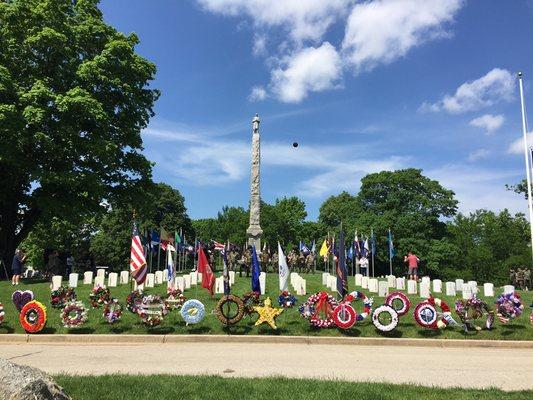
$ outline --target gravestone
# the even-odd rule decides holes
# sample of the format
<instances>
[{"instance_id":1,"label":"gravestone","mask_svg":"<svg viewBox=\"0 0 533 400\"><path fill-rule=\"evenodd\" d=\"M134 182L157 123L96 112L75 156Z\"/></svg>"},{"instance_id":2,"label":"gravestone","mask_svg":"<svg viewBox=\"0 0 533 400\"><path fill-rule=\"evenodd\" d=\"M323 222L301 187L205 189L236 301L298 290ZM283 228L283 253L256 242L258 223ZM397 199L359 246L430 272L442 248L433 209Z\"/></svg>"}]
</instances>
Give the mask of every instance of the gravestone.
<instances>
[{"instance_id":1,"label":"gravestone","mask_svg":"<svg viewBox=\"0 0 533 400\"><path fill-rule=\"evenodd\" d=\"M99 275L101 276L96 276L96 278L94 280L94 287L98 287L98 286L103 288L107 287L105 285L105 276Z\"/></svg>"},{"instance_id":2,"label":"gravestone","mask_svg":"<svg viewBox=\"0 0 533 400\"><path fill-rule=\"evenodd\" d=\"M183 293L185 290L185 281L183 277L181 276L175 278L175 285L174 287L178 289Z\"/></svg>"},{"instance_id":3,"label":"gravestone","mask_svg":"<svg viewBox=\"0 0 533 400\"><path fill-rule=\"evenodd\" d=\"M190 285L197 285L198 281L198 273L194 271L189 273L190 279Z\"/></svg>"},{"instance_id":4,"label":"gravestone","mask_svg":"<svg viewBox=\"0 0 533 400\"><path fill-rule=\"evenodd\" d=\"M105 274L106 270L101 268L97 269L97 275L95 276L100 277L104 277L105 279Z\"/></svg>"},{"instance_id":5,"label":"gravestone","mask_svg":"<svg viewBox=\"0 0 533 400\"><path fill-rule=\"evenodd\" d=\"M300 278L299 285L299 293L297 290L297 294L300 295L306 295L306 280L302 278Z\"/></svg>"},{"instance_id":6,"label":"gravestone","mask_svg":"<svg viewBox=\"0 0 533 400\"><path fill-rule=\"evenodd\" d=\"M413 280L408 280L407 283L408 294L416 294L417 292L417 281Z\"/></svg>"},{"instance_id":7,"label":"gravestone","mask_svg":"<svg viewBox=\"0 0 533 400\"><path fill-rule=\"evenodd\" d=\"M83 283L84 285L91 284L92 284L93 276L93 272L91 271L86 271L85 273L84 271L84 276Z\"/></svg>"},{"instance_id":8,"label":"gravestone","mask_svg":"<svg viewBox=\"0 0 533 400\"><path fill-rule=\"evenodd\" d=\"M361 286L362 279L363 275L361 274L355 274L355 286Z\"/></svg>"},{"instance_id":9,"label":"gravestone","mask_svg":"<svg viewBox=\"0 0 533 400\"><path fill-rule=\"evenodd\" d=\"M441 293L442 291L442 281L439 279L437 279L433 281L433 292L436 293Z\"/></svg>"},{"instance_id":10,"label":"gravestone","mask_svg":"<svg viewBox=\"0 0 533 400\"><path fill-rule=\"evenodd\" d=\"M399 290L405 290L406 286L406 281L405 277L401 277L396 279L396 289Z\"/></svg>"},{"instance_id":11,"label":"gravestone","mask_svg":"<svg viewBox=\"0 0 533 400\"><path fill-rule=\"evenodd\" d=\"M374 278L370 278L372 279L369 279L368 288L369 292L374 293L378 293L378 279Z\"/></svg>"},{"instance_id":12,"label":"gravestone","mask_svg":"<svg viewBox=\"0 0 533 400\"><path fill-rule=\"evenodd\" d=\"M259 277L259 281L260 287L261 295L264 295L265 294L266 286L266 274L265 272L261 272Z\"/></svg>"},{"instance_id":13,"label":"gravestone","mask_svg":"<svg viewBox=\"0 0 533 400\"><path fill-rule=\"evenodd\" d=\"M185 275L183 275L184 282L185 286L185 289L187 289L191 288L191 275L189 274Z\"/></svg>"},{"instance_id":14,"label":"gravestone","mask_svg":"<svg viewBox=\"0 0 533 400\"><path fill-rule=\"evenodd\" d=\"M291 272L290 275L290 285L294 287L295 285L295 278L298 277L298 273L296 272Z\"/></svg>"},{"instance_id":15,"label":"gravestone","mask_svg":"<svg viewBox=\"0 0 533 400\"><path fill-rule=\"evenodd\" d=\"M330 281L331 285L331 291L336 292L337 290L337 282L336 277L331 277L335 279L331 279Z\"/></svg>"},{"instance_id":16,"label":"gravestone","mask_svg":"<svg viewBox=\"0 0 533 400\"><path fill-rule=\"evenodd\" d=\"M108 276L108 287L117 287L118 278L118 274L114 272L110 272Z\"/></svg>"},{"instance_id":17,"label":"gravestone","mask_svg":"<svg viewBox=\"0 0 533 400\"><path fill-rule=\"evenodd\" d=\"M198 272L197 275L197 283L201 283L202 281L202 273Z\"/></svg>"},{"instance_id":18,"label":"gravestone","mask_svg":"<svg viewBox=\"0 0 533 400\"><path fill-rule=\"evenodd\" d=\"M478 290L477 281L468 281L468 285L469 285L473 294L477 294L478 292Z\"/></svg>"},{"instance_id":19,"label":"gravestone","mask_svg":"<svg viewBox=\"0 0 533 400\"><path fill-rule=\"evenodd\" d=\"M464 282L463 279L456 279L455 282L455 287L456 291L461 291L463 290L463 286Z\"/></svg>"},{"instance_id":20,"label":"gravestone","mask_svg":"<svg viewBox=\"0 0 533 400\"><path fill-rule=\"evenodd\" d=\"M52 290L57 290L60 286L61 288L62 282L62 276L60 275L56 275L52 277Z\"/></svg>"},{"instance_id":21,"label":"gravestone","mask_svg":"<svg viewBox=\"0 0 533 400\"><path fill-rule=\"evenodd\" d=\"M514 293L515 289L516 288L512 285L506 285L502 288L504 289L504 294L510 294Z\"/></svg>"},{"instance_id":22,"label":"gravestone","mask_svg":"<svg viewBox=\"0 0 533 400\"><path fill-rule=\"evenodd\" d=\"M236 277L235 271L229 271L229 280L230 286L234 284L235 282L235 275Z\"/></svg>"},{"instance_id":23,"label":"gravestone","mask_svg":"<svg viewBox=\"0 0 533 400\"><path fill-rule=\"evenodd\" d=\"M426 280L427 281L422 281L420 284L420 297L425 298L429 298L430 296L430 283Z\"/></svg>"},{"instance_id":24,"label":"gravestone","mask_svg":"<svg viewBox=\"0 0 533 400\"><path fill-rule=\"evenodd\" d=\"M148 288L153 288L155 285L155 274L153 273L148 273L146 277L145 286Z\"/></svg>"},{"instance_id":25,"label":"gravestone","mask_svg":"<svg viewBox=\"0 0 533 400\"><path fill-rule=\"evenodd\" d=\"M487 297L494 297L494 284L490 283L485 283L483 286L484 292L484 296Z\"/></svg>"},{"instance_id":26,"label":"gravestone","mask_svg":"<svg viewBox=\"0 0 533 400\"><path fill-rule=\"evenodd\" d=\"M154 281L155 285L158 285L163 283L163 277L164 275L168 275L168 273L163 273L163 271L156 271L154 275L155 275Z\"/></svg>"},{"instance_id":27,"label":"gravestone","mask_svg":"<svg viewBox=\"0 0 533 400\"><path fill-rule=\"evenodd\" d=\"M218 294L224 293L224 286L223 277L219 277L215 279L215 293Z\"/></svg>"},{"instance_id":28,"label":"gravestone","mask_svg":"<svg viewBox=\"0 0 533 400\"><path fill-rule=\"evenodd\" d=\"M144 283L139 285L135 280L133 280L134 286L134 290L139 290L141 293L144 289Z\"/></svg>"},{"instance_id":29,"label":"gravestone","mask_svg":"<svg viewBox=\"0 0 533 400\"><path fill-rule=\"evenodd\" d=\"M463 287L462 294L462 298L465 300L471 299L473 295L472 287L468 284L464 284Z\"/></svg>"},{"instance_id":30,"label":"gravestone","mask_svg":"<svg viewBox=\"0 0 533 400\"><path fill-rule=\"evenodd\" d=\"M388 295L389 287L389 282L387 281L379 281L378 286L378 296L381 297L385 297Z\"/></svg>"},{"instance_id":31,"label":"gravestone","mask_svg":"<svg viewBox=\"0 0 533 400\"><path fill-rule=\"evenodd\" d=\"M389 288L394 288L396 285L396 277L393 275L388 275L387 278L387 283Z\"/></svg>"},{"instance_id":32,"label":"gravestone","mask_svg":"<svg viewBox=\"0 0 533 400\"><path fill-rule=\"evenodd\" d=\"M363 276L362 279L361 283L361 287L364 289L368 289L369 279L367 276Z\"/></svg>"},{"instance_id":33,"label":"gravestone","mask_svg":"<svg viewBox=\"0 0 533 400\"><path fill-rule=\"evenodd\" d=\"M121 271L120 276L120 284L128 284L129 282L129 271Z\"/></svg>"},{"instance_id":34,"label":"gravestone","mask_svg":"<svg viewBox=\"0 0 533 400\"><path fill-rule=\"evenodd\" d=\"M71 273L69 276L69 286L72 288L76 288L78 285L78 281L79 275L76 273Z\"/></svg>"},{"instance_id":35,"label":"gravestone","mask_svg":"<svg viewBox=\"0 0 533 400\"><path fill-rule=\"evenodd\" d=\"M456 289L455 282L446 282L445 286L446 288L446 295L449 296L456 296Z\"/></svg>"},{"instance_id":36,"label":"gravestone","mask_svg":"<svg viewBox=\"0 0 533 400\"><path fill-rule=\"evenodd\" d=\"M336 277L334 276L329 275L327 278L327 282L326 284L327 288L332 289L333 283L334 282L336 282Z\"/></svg>"},{"instance_id":37,"label":"gravestone","mask_svg":"<svg viewBox=\"0 0 533 400\"><path fill-rule=\"evenodd\" d=\"M330 274L328 273L322 273L322 284L327 286L328 284L328 278Z\"/></svg>"}]
</instances>

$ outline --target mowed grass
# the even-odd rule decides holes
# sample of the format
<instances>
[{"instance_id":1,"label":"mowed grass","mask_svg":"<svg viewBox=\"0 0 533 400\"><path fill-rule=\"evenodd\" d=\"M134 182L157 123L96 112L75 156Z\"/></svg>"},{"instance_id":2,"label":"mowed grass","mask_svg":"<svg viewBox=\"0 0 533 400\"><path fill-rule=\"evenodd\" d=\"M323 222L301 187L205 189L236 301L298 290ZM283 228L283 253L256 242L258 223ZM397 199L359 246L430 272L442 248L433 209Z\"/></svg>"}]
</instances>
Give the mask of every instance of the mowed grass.
<instances>
[{"instance_id":1,"label":"mowed grass","mask_svg":"<svg viewBox=\"0 0 533 400\"><path fill-rule=\"evenodd\" d=\"M498 400L504 398L508 400L524 400L533 398L533 391L505 392L496 389L476 390L457 388L450 389L432 388L410 385L399 385L376 383L361 383L338 381L304 380L277 377L267 378L225 378L217 376L176 376L164 375L142 376L107 375L98 377L64 376L55 376L56 381L76 400L105 399L120 400L124 399L149 400L200 399L233 400L237 399L272 400L300 400L316 399L339 400L353 399L364 400L407 400L416 399L439 400L464 400L471 399Z\"/></svg>"},{"instance_id":2,"label":"mowed grass","mask_svg":"<svg viewBox=\"0 0 533 400\"><path fill-rule=\"evenodd\" d=\"M420 327L414 320L412 312L416 304L423 300L418 296L410 296L412 304L409 314L401 318L396 330L389 333L379 333L368 318L347 330L335 328L319 329L310 326L308 321L300 316L297 307L285 310L277 319L278 330L273 330L267 325L253 326L258 316L246 317L234 326L226 327L220 323L212 311L221 295L217 295L212 299L207 291L199 286L193 286L185 291L185 296L189 299L198 299L203 302L206 308L206 318L197 325L186 326L178 311L173 311L165 317L161 326L150 328L142 325L138 316L125 310L125 300L131 289L130 285L121 285L111 289L111 295L119 300L124 307L124 311L120 321L112 325L108 324L102 317L102 309L88 309L88 322L80 328L70 329L63 328L60 318L60 310L50 307L50 284L45 282L36 283L31 281L21 283L16 289L34 291L36 299L46 304L48 315L48 322L42 333L81 334L222 334L243 335L247 334L266 335L340 336L355 337L432 338L522 340L533 340L533 330L529 318L531 311L530 305L533 300L533 295L530 291L521 293L525 307L524 312L519 318L503 326L498 320L491 331L485 331L464 333L462 329L458 327L441 330L430 330ZM0 285L0 301L4 306L6 315L4 322L0 326L0 334L24 333L11 299L14 288L9 282L3 281ZM321 273L302 275L307 281L307 296L298 296L298 304L304 302L310 294L327 289L321 284ZM267 293L272 299L273 305L277 307L277 298L279 294L277 274L270 273L267 277ZM240 296L249 291L251 287L251 279L237 275L235 284L232 288L232 293ZM79 300L89 307L89 294L92 286L80 283L76 291ZM166 290L166 285L160 285L153 288L145 289L145 293L163 295ZM456 299L435 294L449 304L452 309ZM381 305L385 299L374 296L374 306ZM362 311L362 302L353 302L357 311ZM350 277L349 284L350 290L355 290L353 277ZM493 303L496 298L487 298L486 302ZM496 295L502 292L501 288L496 288ZM479 324L484 325L484 317Z\"/></svg>"}]
</instances>

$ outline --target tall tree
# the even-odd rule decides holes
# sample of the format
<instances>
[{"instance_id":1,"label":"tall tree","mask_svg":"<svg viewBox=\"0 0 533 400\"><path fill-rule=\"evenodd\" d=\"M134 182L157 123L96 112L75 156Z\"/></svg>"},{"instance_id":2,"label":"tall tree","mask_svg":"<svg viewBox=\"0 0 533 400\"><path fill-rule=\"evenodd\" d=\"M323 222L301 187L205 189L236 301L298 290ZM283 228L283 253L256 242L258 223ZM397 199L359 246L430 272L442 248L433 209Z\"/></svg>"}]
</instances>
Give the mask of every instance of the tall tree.
<instances>
[{"instance_id":1,"label":"tall tree","mask_svg":"<svg viewBox=\"0 0 533 400\"><path fill-rule=\"evenodd\" d=\"M0 2L0 143L0 255L5 262L12 256L14 250L38 222L59 216L64 219L100 210L103 199L112 204L116 199L131 193L132 188L150 178L152 167L142 154L141 132L153 114L152 107L159 93L148 86L155 73L155 66L134 52L139 40L135 34L124 35L105 23L98 7L99 0L13 0Z\"/></svg>"}]
</instances>

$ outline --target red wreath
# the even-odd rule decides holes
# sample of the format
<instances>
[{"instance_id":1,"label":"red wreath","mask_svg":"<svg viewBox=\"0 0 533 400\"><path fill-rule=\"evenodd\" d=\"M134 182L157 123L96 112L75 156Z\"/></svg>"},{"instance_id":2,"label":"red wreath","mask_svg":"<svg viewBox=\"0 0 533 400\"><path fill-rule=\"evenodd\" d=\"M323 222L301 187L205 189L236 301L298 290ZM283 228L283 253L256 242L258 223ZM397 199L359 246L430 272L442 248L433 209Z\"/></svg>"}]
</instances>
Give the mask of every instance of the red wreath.
<instances>
[{"instance_id":1,"label":"red wreath","mask_svg":"<svg viewBox=\"0 0 533 400\"><path fill-rule=\"evenodd\" d=\"M314 314L310 317L310 321L311 325L321 328L327 328L333 326L335 323L332 316L333 315L333 311L337 306L338 304L335 298L326 292L321 292L313 295L308 298L308 303L315 304L315 310ZM325 316L321 318L321 314Z\"/></svg>"},{"instance_id":2,"label":"red wreath","mask_svg":"<svg viewBox=\"0 0 533 400\"><path fill-rule=\"evenodd\" d=\"M335 323L339 328L344 329L348 329L352 327L355 323L357 319L357 314L355 310L348 301L342 303L334 309L332 317Z\"/></svg>"},{"instance_id":3,"label":"red wreath","mask_svg":"<svg viewBox=\"0 0 533 400\"><path fill-rule=\"evenodd\" d=\"M27 333L36 333L42 330L46 324L47 318L46 310L45 306L41 303L34 300L29 302L21 309L20 316L20 322L22 326Z\"/></svg>"}]
</instances>

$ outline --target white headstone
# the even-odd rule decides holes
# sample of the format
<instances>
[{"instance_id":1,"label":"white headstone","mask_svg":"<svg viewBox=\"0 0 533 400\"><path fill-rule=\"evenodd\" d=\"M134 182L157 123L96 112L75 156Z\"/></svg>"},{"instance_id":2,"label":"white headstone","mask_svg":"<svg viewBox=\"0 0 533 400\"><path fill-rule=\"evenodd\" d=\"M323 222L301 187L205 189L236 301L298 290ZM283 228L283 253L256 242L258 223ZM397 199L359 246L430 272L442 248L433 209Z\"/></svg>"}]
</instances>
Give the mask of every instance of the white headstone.
<instances>
[{"instance_id":1,"label":"white headstone","mask_svg":"<svg viewBox=\"0 0 533 400\"><path fill-rule=\"evenodd\" d=\"M57 290L60 286L61 288L62 282L62 276L58 275L56 275L52 277L52 290Z\"/></svg>"},{"instance_id":2,"label":"white headstone","mask_svg":"<svg viewBox=\"0 0 533 400\"><path fill-rule=\"evenodd\" d=\"M422 281L420 284L420 297L425 298L429 298L430 296L430 283L427 281Z\"/></svg>"},{"instance_id":3,"label":"white headstone","mask_svg":"<svg viewBox=\"0 0 533 400\"><path fill-rule=\"evenodd\" d=\"M298 273L296 272L291 272L290 275L290 285L294 287L295 283L295 278L298 277Z\"/></svg>"},{"instance_id":4,"label":"white headstone","mask_svg":"<svg viewBox=\"0 0 533 400\"><path fill-rule=\"evenodd\" d=\"M261 295L264 295L265 294L266 286L266 274L265 272L261 272L259 277L259 281L260 287Z\"/></svg>"},{"instance_id":5,"label":"white headstone","mask_svg":"<svg viewBox=\"0 0 533 400\"><path fill-rule=\"evenodd\" d=\"M97 270L97 277L105 277L105 274L106 270L101 268L100 268L98 269Z\"/></svg>"},{"instance_id":6,"label":"white headstone","mask_svg":"<svg viewBox=\"0 0 533 400\"><path fill-rule=\"evenodd\" d=\"M361 274L355 274L355 286L361 286L362 279L363 275Z\"/></svg>"},{"instance_id":7,"label":"white headstone","mask_svg":"<svg viewBox=\"0 0 533 400\"><path fill-rule=\"evenodd\" d=\"M436 293L441 293L442 291L442 281L439 279L435 279L433 282L433 292Z\"/></svg>"},{"instance_id":8,"label":"white headstone","mask_svg":"<svg viewBox=\"0 0 533 400\"><path fill-rule=\"evenodd\" d=\"M224 286L223 277L219 277L215 279L215 293L217 294L224 293Z\"/></svg>"},{"instance_id":9,"label":"white headstone","mask_svg":"<svg viewBox=\"0 0 533 400\"><path fill-rule=\"evenodd\" d=\"M364 289L368 289L369 279L367 276L363 276L362 279L361 283L361 287Z\"/></svg>"},{"instance_id":10,"label":"white headstone","mask_svg":"<svg viewBox=\"0 0 533 400\"><path fill-rule=\"evenodd\" d=\"M69 276L69 286L72 288L76 288L78 285L78 281L79 277L78 273L71 273Z\"/></svg>"},{"instance_id":11,"label":"white headstone","mask_svg":"<svg viewBox=\"0 0 533 400\"><path fill-rule=\"evenodd\" d=\"M94 287L98 287L99 286L105 288L105 276L101 275L100 276L96 276L96 277L94 280Z\"/></svg>"},{"instance_id":12,"label":"white headstone","mask_svg":"<svg viewBox=\"0 0 533 400\"><path fill-rule=\"evenodd\" d=\"M408 294L416 294L417 292L417 281L415 280L408 280L407 282Z\"/></svg>"},{"instance_id":13,"label":"white headstone","mask_svg":"<svg viewBox=\"0 0 533 400\"><path fill-rule=\"evenodd\" d=\"M135 280L133 280L134 286L134 290L139 290L141 293L144 289L144 283L139 285Z\"/></svg>"},{"instance_id":14,"label":"white headstone","mask_svg":"<svg viewBox=\"0 0 533 400\"><path fill-rule=\"evenodd\" d=\"M456 291L462 291L463 289L464 280L462 279L456 279L455 281L455 285Z\"/></svg>"},{"instance_id":15,"label":"white headstone","mask_svg":"<svg viewBox=\"0 0 533 400\"><path fill-rule=\"evenodd\" d=\"M183 275L184 282L185 286L185 289L189 289L191 286L191 275L189 274L185 275Z\"/></svg>"},{"instance_id":16,"label":"white headstone","mask_svg":"<svg viewBox=\"0 0 533 400\"><path fill-rule=\"evenodd\" d=\"M396 285L396 277L393 275L388 275L387 278L387 283L389 288L394 288Z\"/></svg>"},{"instance_id":17,"label":"white headstone","mask_svg":"<svg viewBox=\"0 0 533 400\"><path fill-rule=\"evenodd\" d=\"M229 280L230 286L234 284L235 282L235 271L229 271Z\"/></svg>"},{"instance_id":18,"label":"white headstone","mask_svg":"<svg viewBox=\"0 0 533 400\"><path fill-rule=\"evenodd\" d=\"M327 282L326 286L330 289L333 290L333 287L334 281L336 285L336 277L331 275L330 274L327 278Z\"/></svg>"},{"instance_id":19,"label":"white headstone","mask_svg":"<svg viewBox=\"0 0 533 400\"><path fill-rule=\"evenodd\" d=\"M445 286L446 288L446 295L449 296L456 296L456 287L455 282L446 282Z\"/></svg>"},{"instance_id":20,"label":"white headstone","mask_svg":"<svg viewBox=\"0 0 533 400\"><path fill-rule=\"evenodd\" d=\"M331 277L335 279L331 279L331 291L336 292L337 292L337 281L336 277Z\"/></svg>"},{"instance_id":21,"label":"white headstone","mask_svg":"<svg viewBox=\"0 0 533 400\"><path fill-rule=\"evenodd\" d=\"M179 289L182 293L185 291L185 282L184 277L180 276L175 278L175 288Z\"/></svg>"},{"instance_id":22,"label":"white headstone","mask_svg":"<svg viewBox=\"0 0 533 400\"><path fill-rule=\"evenodd\" d=\"M494 297L494 284L490 283L484 283L483 287L484 291L484 296L487 297Z\"/></svg>"},{"instance_id":23,"label":"white headstone","mask_svg":"<svg viewBox=\"0 0 533 400\"><path fill-rule=\"evenodd\" d=\"M430 277L426 276L425 276L421 278L421 282L423 282L429 284L430 284L431 280Z\"/></svg>"},{"instance_id":24,"label":"white headstone","mask_svg":"<svg viewBox=\"0 0 533 400\"><path fill-rule=\"evenodd\" d=\"M88 284L92 284L93 276L93 272L91 271L86 271L85 273L84 271L84 276L83 283L84 285Z\"/></svg>"},{"instance_id":25,"label":"white headstone","mask_svg":"<svg viewBox=\"0 0 533 400\"><path fill-rule=\"evenodd\" d=\"M463 287L462 294L462 298L466 300L471 299L473 294L471 286L468 284L464 284Z\"/></svg>"},{"instance_id":26,"label":"white headstone","mask_svg":"<svg viewBox=\"0 0 533 400\"><path fill-rule=\"evenodd\" d=\"M155 285L155 274L153 273L148 273L146 276L145 287L148 288L153 288Z\"/></svg>"},{"instance_id":27,"label":"white headstone","mask_svg":"<svg viewBox=\"0 0 533 400\"><path fill-rule=\"evenodd\" d=\"M477 281L468 281L468 285L469 285L473 294L477 294L478 290L478 288Z\"/></svg>"},{"instance_id":28,"label":"white headstone","mask_svg":"<svg viewBox=\"0 0 533 400\"><path fill-rule=\"evenodd\" d=\"M129 271L121 271L120 274L120 284L128 284L129 282Z\"/></svg>"},{"instance_id":29,"label":"white headstone","mask_svg":"<svg viewBox=\"0 0 533 400\"><path fill-rule=\"evenodd\" d=\"M158 285L163 283L163 277L164 275L168 275L165 270L165 273L162 272L164 271L156 271L154 275L155 275L155 277L154 281L155 285Z\"/></svg>"},{"instance_id":30,"label":"white headstone","mask_svg":"<svg viewBox=\"0 0 533 400\"><path fill-rule=\"evenodd\" d=\"M405 290L406 286L406 279L403 277L396 279L396 289L399 290Z\"/></svg>"},{"instance_id":31,"label":"white headstone","mask_svg":"<svg viewBox=\"0 0 533 400\"><path fill-rule=\"evenodd\" d=\"M201 283L202 281L202 273L198 272L197 275L197 283Z\"/></svg>"},{"instance_id":32,"label":"white headstone","mask_svg":"<svg viewBox=\"0 0 533 400\"><path fill-rule=\"evenodd\" d=\"M505 285L504 288L504 294L510 294L514 293L515 289L516 288L512 285Z\"/></svg>"},{"instance_id":33,"label":"white headstone","mask_svg":"<svg viewBox=\"0 0 533 400\"><path fill-rule=\"evenodd\" d=\"M378 296L381 297L386 297L388 294L389 285L388 281L379 281L378 286Z\"/></svg>"},{"instance_id":34,"label":"white headstone","mask_svg":"<svg viewBox=\"0 0 533 400\"><path fill-rule=\"evenodd\" d=\"M306 295L306 280L302 278L300 278L299 285L297 292L298 295Z\"/></svg>"},{"instance_id":35,"label":"white headstone","mask_svg":"<svg viewBox=\"0 0 533 400\"><path fill-rule=\"evenodd\" d=\"M328 278L330 274L325 272L323 273L322 274L322 284L327 286L328 284Z\"/></svg>"},{"instance_id":36,"label":"white headstone","mask_svg":"<svg viewBox=\"0 0 533 400\"><path fill-rule=\"evenodd\" d=\"M370 280L369 278L368 288L369 292L374 293L378 293L378 279L376 278L371 278Z\"/></svg>"},{"instance_id":37,"label":"white headstone","mask_svg":"<svg viewBox=\"0 0 533 400\"><path fill-rule=\"evenodd\" d=\"M198 281L198 273L194 271L189 273L190 279L190 285L197 285Z\"/></svg>"},{"instance_id":38,"label":"white headstone","mask_svg":"<svg viewBox=\"0 0 533 400\"><path fill-rule=\"evenodd\" d=\"M110 272L108 276L108 287L117 287L118 279L118 274L114 272Z\"/></svg>"},{"instance_id":39,"label":"white headstone","mask_svg":"<svg viewBox=\"0 0 533 400\"><path fill-rule=\"evenodd\" d=\"M167 282L168 282L168 273L166 269L162 274L162 283Z\"/></svg>"}]
</instances>

